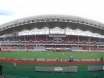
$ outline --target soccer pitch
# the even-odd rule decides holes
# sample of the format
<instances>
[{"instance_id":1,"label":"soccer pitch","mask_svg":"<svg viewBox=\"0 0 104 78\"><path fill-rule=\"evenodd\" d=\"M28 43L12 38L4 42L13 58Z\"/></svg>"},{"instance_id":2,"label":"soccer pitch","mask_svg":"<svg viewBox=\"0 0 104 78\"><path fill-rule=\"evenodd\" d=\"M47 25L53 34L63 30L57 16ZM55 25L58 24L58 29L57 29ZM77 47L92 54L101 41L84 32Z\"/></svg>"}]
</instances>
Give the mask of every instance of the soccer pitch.
<instances>
[{"instance_id":1,"label":"soccer pitch","mask_svg":"<svg viewBox=\"0 0 104 78\"><path fill-rule=\"evenodd\" d=\"M98 78L104 78L104 71L100 71L88 72L87 70L88 66L99 66L103 66L103 64L101 65L101 64L85 65L73 65L78 67L78 72L74 73L57 73L41 72L36 72L35 70L35 66L45 66L47 67L48 65L43 65L27 64L17 64L16 68L14 68L13 64L1 63L0 64L4 65L3 66L3 70L2 74L7 78L48 78L46 77L53 78L78 78L76 77L81 78L94 78L95 74L96 76L97 74ZM74 58L81 59L79 60L86 58L98 59L99 58L104 57L104 53L102 53L96 52L98 53L92 52L75 52L77 53L73 52L1 52L0 55L0 57L11 58L21 58L19 59L26 58L40 58L49 59L54 58L52 59L59 57L63 60L67 59L71 56L74 56ZM62 65L54 65L54 67L59 67ZM73 66L71 65L65 65L65 67L68 66ZM53 67L53 65L49 65L51 66ZM63 64L62 66L64 67Z\"/></svg>"},{"instance_id":2,"label":"soccer pitch","mask_svg":"<svg viewBox=\"0 0 104 78\"><path fill-rule=\"evenodd\" d=\"M26 58L44 58L45 60L48 59L55 59L59 57L60 57L60 59L64 60L70 58L70 56L74 56L74 58L82 60L80 59L97 59L103 57L104 57L104 53L96 52L32 52L26 51L28 52L2 52L0 53L0 57L11 58L21 58L19 59Z\"/></svg>"}]
</instances>

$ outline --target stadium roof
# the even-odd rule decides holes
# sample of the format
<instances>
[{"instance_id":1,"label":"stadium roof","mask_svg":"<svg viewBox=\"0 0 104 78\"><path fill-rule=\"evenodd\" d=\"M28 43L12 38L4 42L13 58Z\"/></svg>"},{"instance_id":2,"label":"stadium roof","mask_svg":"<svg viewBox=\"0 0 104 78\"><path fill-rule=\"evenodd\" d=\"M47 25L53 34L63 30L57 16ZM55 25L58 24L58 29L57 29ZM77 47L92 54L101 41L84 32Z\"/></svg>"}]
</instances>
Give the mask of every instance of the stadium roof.
<instances>
[{"instance_id":1,"label":"stadium roof","mask_svg":"<svg viewBox=\"0 0 104 78\"><path fill-rule=\"evenodd\" d=\"M101 34L99 35L104 35L104 24L103 24L99 22L88 19L83 18L76 16L59 15L42 15L40 16L35 16L19 19L15 20L4 24L0 25L0 35L11 33L15 32L19 32L23 30L30 30L34 28L40 29L46 27L50 28L51 29L57 27L62 28L60 29L64 29L68 28L74 30L88 31L94 33Z\"/></svg>"}]
</instances>

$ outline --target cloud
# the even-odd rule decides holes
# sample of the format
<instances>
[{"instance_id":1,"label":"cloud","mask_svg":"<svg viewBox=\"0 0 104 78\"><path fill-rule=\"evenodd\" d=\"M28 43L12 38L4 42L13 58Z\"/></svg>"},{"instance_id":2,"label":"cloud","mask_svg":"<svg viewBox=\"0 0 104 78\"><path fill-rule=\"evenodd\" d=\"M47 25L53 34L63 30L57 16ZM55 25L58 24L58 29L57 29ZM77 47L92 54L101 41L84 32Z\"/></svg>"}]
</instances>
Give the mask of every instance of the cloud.
<instances>
[{"instance_id":1,"label":"cloud","mask_svg":"<svg viewBox=\"0 0 104 78\"><path fill-rule=\"evenodd\" d=\"M15 14L10 10L4 10L0 9L0 15L8 16L13 15Z\"/></svg>"},{"instance_id":2,"label":"cloud","mask_svg":"<svg viewBox=\"0 0 104 78\"><path fill-rule=\"evenodd\" d=\"M3 20L3 24L4 23L7 23L5 22L4 22L5 20L7 21L11 21L11 18L16 19L22 18L30 16L45 15L55 14L58 15L58 14L61 15L70 15L82 17L94 20L99 21L104 23L104 19L103 14L104 16L104 10L103 12L104 4L103 6L104 1L102 0L94 0L96 1L90 0L60 0L62 1L56 0L0 0L0 25L2 23L1 20ZM4 17L1 18L1 16L2 16Z\"/></svg>"}]
</instances>

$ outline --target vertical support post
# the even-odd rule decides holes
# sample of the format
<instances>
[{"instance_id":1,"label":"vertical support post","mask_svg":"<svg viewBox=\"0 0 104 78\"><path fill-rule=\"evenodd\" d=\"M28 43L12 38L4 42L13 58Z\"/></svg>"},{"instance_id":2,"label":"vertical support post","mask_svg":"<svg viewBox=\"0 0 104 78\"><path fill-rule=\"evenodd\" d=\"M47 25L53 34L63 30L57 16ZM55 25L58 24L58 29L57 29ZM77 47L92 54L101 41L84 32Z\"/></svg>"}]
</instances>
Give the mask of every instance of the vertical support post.
<instances>
[{"instance_id":1,"label":"vertical support post","mask_svg":"<svg viewBox=\"0 0 104 78\"><path fill-rule=\"evenodd\" d=\"M89 38L89 43L90 41L90 36Z\"/></svg>"},{"instance_id":2,"label":"vertical support post","mask_svg":"<svg viewBox=\"0 0 104 78\"><path fill-rule=\"evenodd\" d=\"M24 35L24 39L26 42L26 37L25 39L26 35Z\"/></svg>"},{"instance_id":3,"label":"vertical support post","mask_svg":"<svg viewBox=\"0 0 104 78\"><path fill-rule=\"evenodd\" d=\"M78 43L79 41L79 34L78 36Z\"/></svg>"}]
</instances>

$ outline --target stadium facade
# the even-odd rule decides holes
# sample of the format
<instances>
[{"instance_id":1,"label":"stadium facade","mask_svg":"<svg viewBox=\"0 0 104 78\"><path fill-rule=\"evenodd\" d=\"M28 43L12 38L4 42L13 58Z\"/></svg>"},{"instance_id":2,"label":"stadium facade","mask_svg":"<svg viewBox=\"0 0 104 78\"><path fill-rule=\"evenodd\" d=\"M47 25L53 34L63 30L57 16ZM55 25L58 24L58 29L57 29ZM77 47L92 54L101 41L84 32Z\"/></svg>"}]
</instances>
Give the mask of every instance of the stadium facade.
<instances>
[{"instance_id":1,"label":"stadium facade","mask_svg":"<svg viewBox=\"0 0 104 78\"><path fill-rule=\"evenodd\" d=\"M21 19L18 19L4 24L0 25L0 33L1 37L0 38L0 42L1 50L4 51L104 51L104 24L103 24L99 22L83 18L74 16L56 15L44 15L42 16L34 16Z\"/></svg>"}]
</instances>

